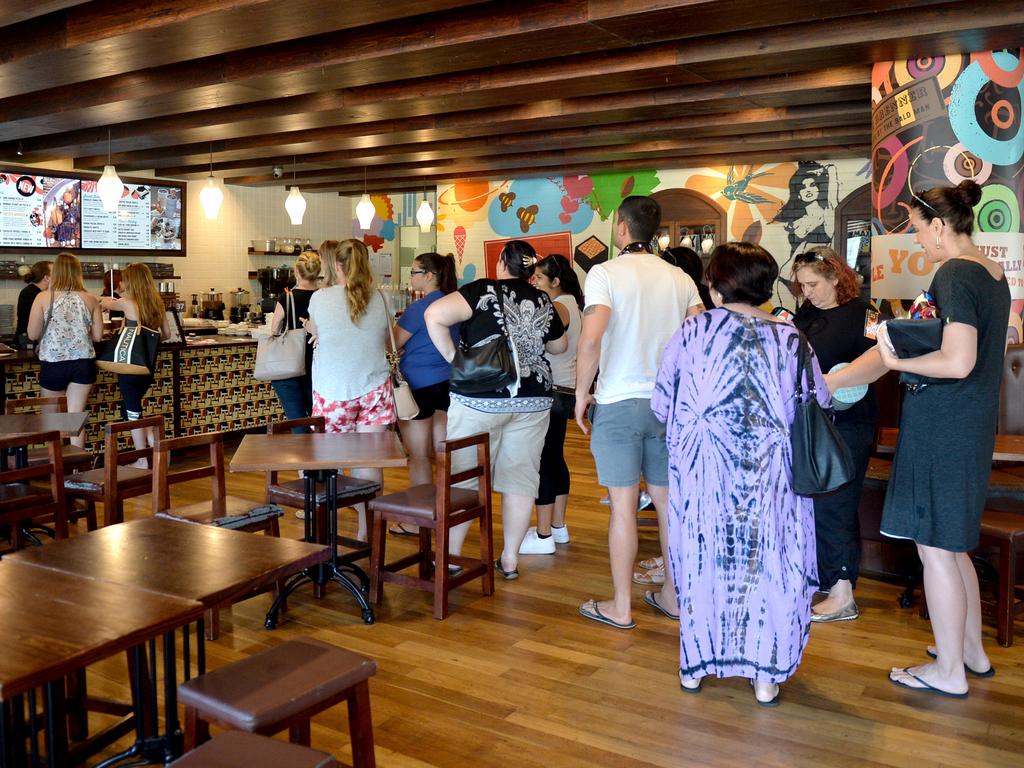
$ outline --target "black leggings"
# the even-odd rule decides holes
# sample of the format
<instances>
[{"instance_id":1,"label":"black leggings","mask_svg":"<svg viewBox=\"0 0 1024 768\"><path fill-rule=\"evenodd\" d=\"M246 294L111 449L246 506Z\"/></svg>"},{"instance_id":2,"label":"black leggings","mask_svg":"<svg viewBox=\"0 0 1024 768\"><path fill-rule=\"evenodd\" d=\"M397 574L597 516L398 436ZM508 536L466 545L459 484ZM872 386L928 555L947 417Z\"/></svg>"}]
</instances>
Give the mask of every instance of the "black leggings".
<instances>
[{"instance_id":1,"label":"black leggings","mask_svg":"<svg viewBox=\"0 0 1024 768\"><path fill-rule=\"evenodd\" d=\"M142 418L142 401L153 381L153 374L118 374L118 385L122 394L121 413L123 421L138 420Z\"/></svg>"},{"instance_id":2,"label":"black leggings","mask_svg":"<svg viewBox=\"0 0 1024 768\"><path fill-rule=\"evenodd\" d=\"M557 496L568 495L570 488L570 473L564 457L564 443L566 435L568 415L575 408L575 397L554 391L554 402L542 450L539 475L540 481L535 503L539 505L554 504Z\"/></svg>"}]
</instances>

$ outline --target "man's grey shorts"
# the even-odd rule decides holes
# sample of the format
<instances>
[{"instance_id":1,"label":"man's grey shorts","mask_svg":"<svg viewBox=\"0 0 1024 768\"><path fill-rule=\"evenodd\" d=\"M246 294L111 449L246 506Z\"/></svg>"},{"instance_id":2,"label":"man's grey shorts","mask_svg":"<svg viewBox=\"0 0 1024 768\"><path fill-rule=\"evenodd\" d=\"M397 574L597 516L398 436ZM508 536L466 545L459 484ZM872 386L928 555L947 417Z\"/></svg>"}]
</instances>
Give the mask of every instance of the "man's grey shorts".
<instances>
[{"instance_id":1,"label":"man's grey shorts","mask_svg":"<svg viewBox=\"0 0 1024 768\"><path fill-rule=\"evenodd\" d=\"M600 484L607 487L626 487L640 483L641 472L647 485L668 486L668 457L665 426L656 417L651 408L649 399L629 399L609 404L595 406L592 417L591 451L596 465Z\"/></svg>"}]
</instances>

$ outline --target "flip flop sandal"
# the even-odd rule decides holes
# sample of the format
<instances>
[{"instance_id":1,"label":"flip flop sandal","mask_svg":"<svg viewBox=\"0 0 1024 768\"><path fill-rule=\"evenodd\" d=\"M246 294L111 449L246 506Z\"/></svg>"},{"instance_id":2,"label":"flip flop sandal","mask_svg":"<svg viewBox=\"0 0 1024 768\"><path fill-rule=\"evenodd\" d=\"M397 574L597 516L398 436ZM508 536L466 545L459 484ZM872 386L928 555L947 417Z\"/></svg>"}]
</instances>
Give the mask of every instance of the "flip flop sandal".
<instances>
[{"instance_id":1,"label":"flip flop sandal","mask_svg":"<svg viewBox=\"0 0 1024 768\"><path fill-rule=\"evenodd\" d=\"M579 614L585 618L590 620L610 626L617 629L628 630L634 629L636 625L635 621L631 621L627 623L617 622L601 613L596 600L590 599L579 607Z\"/></svg>"},{"instance_id":2,"label":"flip flop sandal","mask_svg":"<svg viewBox=\"0 0 1024 768\"><path fill-rule=\"evenodd\" d=\"M634 583L646 586L659 586L665 584L665 572L663 568L661 569L653 569L648 571L634 572L632 579Z\"/></svg>"},{"instance_id":3,"label":"flip flop sandal","mask_svg":"<svg viewBox=\"0 0 1024 768\"><path fill-rule=\"evenodd\" d=\"M646 604L653 608L668 619L678 622L680 618L679 614L672 614L658 603L654 592L646 591L643 599Z\"/></svg>"},{"instance_id":4,"label":"flip flop sandal","mask_svg":"<svg viewBox=\"0 0 1024 768\"><path fill-rule=\"evenodd\" d=\"M389 526L388 531L389 534L399 536L417 536L419 535L418 531L411 531L405 528L403 523L396 523L395 525Z\"/></svg>"},{"instance_id":5,"label":"flip flop sandal","mask_svg":"<svg viewBox=\"0 0 1024 768\"><path fill-rule=\"evenodd\" d=\"M994 666L990 666L990 669L984 672L978 672L965 663L964 667L967 674L977 678L989 678L994 677L996 672ZM926 654L933 659L937 659L937 655L926 649Z\"/></svg>"},{"instance_id":6,"label":"flip flop sandal","mask_svg":"<svg viewBox=\"0 0 1024 768\"><path fill-rule=\"evenodd\" d=\"M639 567L645 570L652 570L664 568L664 559L659 555L658 557L654 557L643 560L638 563Z\"/></svg>"},{"instance_id":7,"label":"flip flop sandal","mask_svg":"<svg viewBox=\"0 0 1024 768\"><path fill-rule=\"evenodd\" d=\"M954 693L942 690L931 685L921 678L909 672L909 668L905 668L896 671L901 672L919 683L920 686L909 685L905 682L892 678L893 671L889 673L889 679L892 684L907 690L920 693L924 693L959 699L965 699L969 696L967 692L961 693Z\"/></svg>"}]
</instances>

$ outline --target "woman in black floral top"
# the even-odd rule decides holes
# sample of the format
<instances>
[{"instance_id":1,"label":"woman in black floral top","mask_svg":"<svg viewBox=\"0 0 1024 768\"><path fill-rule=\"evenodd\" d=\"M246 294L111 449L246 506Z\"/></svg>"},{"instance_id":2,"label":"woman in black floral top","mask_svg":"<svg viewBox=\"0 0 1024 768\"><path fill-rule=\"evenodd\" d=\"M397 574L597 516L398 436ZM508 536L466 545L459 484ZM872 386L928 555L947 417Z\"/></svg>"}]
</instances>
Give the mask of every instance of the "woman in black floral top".
<instances>
[{"instance_id":1,"label":"woman in black floral top","mask_svg":"<svg viewBox=\"0 0 1024 768\"><path fill-rule=\"evenodd\" d=\"M563 325L547 295L529 284L537 258L533 247L523 241L510 241L503 249L496 268L497 280L480 279L433 303L424 315L428 332L442 356L450 362L456 352L448 328L460 322L463 341L471 347L507 333L516 350L520 377L516 384L494 392L466 393L453 380L447 431L450 440L486 431L489 435L493 488L502 494L504 542L502 556L494 565L507 581L518 577L518 551L527 530L538 487L541 450L550 415L552 374L545 352L565 352L567 342ZM453 473L470 466L476 454L472 451L462 450L453 455ZM459 554L469 524L451 530L449 552Z\"/></svg>"}]
</instances>

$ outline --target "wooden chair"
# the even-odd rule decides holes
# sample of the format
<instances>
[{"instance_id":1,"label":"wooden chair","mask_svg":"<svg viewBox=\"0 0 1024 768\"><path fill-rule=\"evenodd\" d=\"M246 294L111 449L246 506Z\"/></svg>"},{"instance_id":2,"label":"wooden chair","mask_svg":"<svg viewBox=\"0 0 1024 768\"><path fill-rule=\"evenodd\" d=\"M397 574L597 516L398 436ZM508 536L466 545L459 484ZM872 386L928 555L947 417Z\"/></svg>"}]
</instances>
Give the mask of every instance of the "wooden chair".
<instances>
[{"instance_id":1,"label":"wooden chair","mask_svg":"<svg viewBox=\"0 0 1024 768\"><path fill-rule=\"evenodd\" d=\"M0 524L8 524L12 530L12 538L15 548L21 548L26 544L22 525L44 517L54 524L56 539L67 538L69 533L66 503L63 482L64 475L60 433L55 431L0 438L0 451L24 449L30 446L43 444L47 452L47 461L30 465L20 469L0 470Z\"/></svg>"},{"instance_id":2,"label":"wooden chair","mask_svg":"<svg viewBox=\"0 0 1024 768\"><path fill-rule=\"evenodd\" d=\"M370 600L378 604L383 600L383 582L388 581L434 592L434 618L443 620L448 614L448 594L450 590L478 577L482 578L483 595L492 595L494 590L489 435L483 433L456 440L445 441L437 458L437 483L414 486L404 491L380 497L369 503L374 515L373 521ZM417 552L390 563L385 563L386 529L389 521L419 526L419 547ZM480 560L448 554L449 529L475 519L480 521ZM476 465L452 475L451 462L453 452L476 446ZM477 490L452 487L474 478L479 478ZM413 565L419 565L418 578L398 572ZM462 566L461 573L454 574L449 571L449 564ZM436 532L436 549L431 549L431 529Z\"/></svg>"},{"instance_id":3,"label":"wooden chair","mask_svg":"<svg viewBox=\"0 0 1024 768\"><path fill-rule=\"evenodd\" d=\"M333 756L296 744L285 743L271 738L239 731L226 731L170 764L170 768L334 768L338 765Z\"/></svg>"},{"instance_id":4,"label":"wooden chair","mask_svg":"<svg viewBox=\"0 0 1024 768\"><path fill-rule=\"evenodd\" d=\"M359 504L368 504L381 490L380 484L374 481L345 475L339 472L336 481L336 508L353 507ZM266 476L266 502L304 510L305 500L305 484L303 479L280 482L276 471L267 471ZM283 434L299 429L323 434L325 428L324 417L308 417L271 423L267 428L267 434ZM339 535L338 542L350 550L339 558L343 562L350 562L370 555L370 547L368 543ZM327 502L326 487L317 491L315 515L319 543L326 543L327 522L326 518ZM364 512L366 519L366 529L370 530L371 514L367 505Z\"/></svg>"},{"instance_id":5,"label":"wooden chair","mask_svg":"<svg viewBox=\"0 0 1024 768\"><path fill-rule=\"evenodd\" d=\"M996 619L997 641L1001 646L1010 647L1014 640L1014 624L1016 616L1024 611L1024 595L1018 583L1017 563L1024 551L1024 502L1018 499L1001 499L990 498L981 517L980 547L994 547L998 552L998 564L993 600L982 599L982 610Z\"/></svg>"},{"instance_id":6,"label":"wooden chair","mask_svg":"<svg viewBox=\"0 0 1024 768\"><path fill-rule=\"evenodd\" d=\"M99 469L94 469L66 476L64 482L65 492L69 499L83 499L92 505L99 500L104 506L104 526L123 522L123 503L125 499L149 494L152 489L152 470L126 466L142 458L152 460L153 448L118 451L118 439L125 434L140 428L154 428L159 436L164 434L164 419L160 415L139 420L114 423L105 425L104 442L104 466Z\"/></svg>"},{"instance_id":7,"label":"wooden chair","mask_svg":"<svg viewBox=\"0 0 1024 768\"><path fill-rule=\"evenodd\" d=\"M189 524L202 524L242 531L261 532L276 537L280 537L279 520L284 511L275 504L259 505L248 499L226 495L225 488L223 433L216 432L199 435L173 438L159 437L153 448L152 492L154 516ZM209 500L171 507L170 485L211 477L212 493ZM208 463L171 472L171 452L200 447L208 448ZM206 612L206 638L213 640L219 635L219 611L213 609Z\"/></svg>"},{"instance_id":8,"label":"wooden chair","mask_svg":"<svg viewBox=\"0 0 1024 768\"><path fill-rule=\"evenodd\" d=\"M269 736L288 728L292 744L310 745L310 721L312 717L342 701L347 701L353 768L373 768L375 761L368 679L376 673L376 662L358 654L308 637L301 637L280 644L181 684L178 689L178 702L185 707L185 746L188 750L209 739L209 724Z\"/></svg>"},{"instance_id":9,"label":"wooden chair","mask_svg":"<svg viewBox=\"0 0 1024 768\"><path fill-rule=\"evenodd\" d=\"M64 395L54 397L30 397L9 399L4 402L4 412L8 415L25 412L42 413L50 412L67 413L67 399ZM62 438L62 451L64 470L68 475L91 470L95 463L95 456L88 450L72 445L67 438ZM76 522L84 516L85 520L89 531L97 529L97 520L95 502L87 499L85 510L75 509L73 499L68 498L68 522ZM49 463L47 447L28 448L27 454L29 466Z\"/></svg>"}]
</instances>

